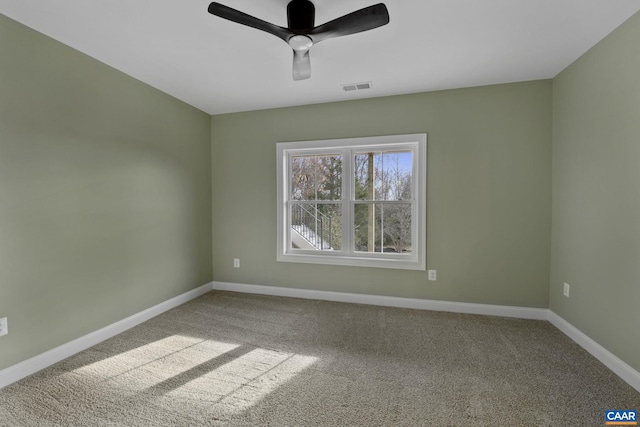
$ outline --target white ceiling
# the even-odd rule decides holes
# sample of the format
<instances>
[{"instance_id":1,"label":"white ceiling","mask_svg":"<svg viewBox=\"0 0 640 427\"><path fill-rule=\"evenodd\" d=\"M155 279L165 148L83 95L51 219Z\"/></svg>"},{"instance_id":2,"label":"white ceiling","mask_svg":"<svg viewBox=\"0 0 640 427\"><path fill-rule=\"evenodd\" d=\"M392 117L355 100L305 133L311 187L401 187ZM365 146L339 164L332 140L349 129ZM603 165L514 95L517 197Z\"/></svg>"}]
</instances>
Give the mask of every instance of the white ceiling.
<instances>
[{"instance_id":1,"label":"white ceiling","mask_svg":"<svg viewBox=\"0 0 640 427\"><path fill-rule=\"evenodd\" d=\"M320 43L311 49L312 78L304 81L292 81L292 51L282 40L261 31L223 20L206 12L210 0L112 0L99 2L90 0L0 0L0 12L206 112L214 114L454 88L552 78L640 9L640 0L383 0L389 9L390 23L377 29ZM218 0L223 4L286 28L286 0ZM382 0L315 0L317 25ZM341 84L372 81L373 89L354 92L343 92Z\"/></svg>"}]
</instances>

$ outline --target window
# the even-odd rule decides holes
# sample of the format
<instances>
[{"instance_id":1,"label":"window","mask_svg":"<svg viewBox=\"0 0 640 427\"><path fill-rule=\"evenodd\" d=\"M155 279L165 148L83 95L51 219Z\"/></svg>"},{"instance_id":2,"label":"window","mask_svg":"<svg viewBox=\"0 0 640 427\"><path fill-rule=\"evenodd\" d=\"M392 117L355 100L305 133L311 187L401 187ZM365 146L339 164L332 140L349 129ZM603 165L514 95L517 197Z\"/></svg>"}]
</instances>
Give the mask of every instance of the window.
<instances>
[{"instance_id":1,"label":"window","mask_svg":"<svg viewBox=\"0 0 640 427\"><path fill-rule=\"evenodd\" d=\"M330 264L425 270L426 260L426 134L388 136L332 140L277 143L278 189L278 261Z\"/></svg>"}]
</instances>

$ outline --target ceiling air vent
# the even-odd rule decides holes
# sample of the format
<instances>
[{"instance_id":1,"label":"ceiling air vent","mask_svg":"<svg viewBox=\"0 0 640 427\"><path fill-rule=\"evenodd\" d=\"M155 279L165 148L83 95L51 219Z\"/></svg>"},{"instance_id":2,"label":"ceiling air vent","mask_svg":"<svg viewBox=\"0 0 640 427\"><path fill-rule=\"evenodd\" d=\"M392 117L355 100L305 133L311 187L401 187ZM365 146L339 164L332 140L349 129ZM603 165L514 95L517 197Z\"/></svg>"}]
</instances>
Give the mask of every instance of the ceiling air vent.
<instances>
[{"instance_id":1,"label":"ceiling air vent","mask_svg":"<svg viewBox=\"0 0 640 427\"><path fill-rule=\"evenodd\" d=\"M345 92L361 90L370 89L372 88L372 83L370 82L364 82L360 83L355 83L342 85L342 87Z\"/></svg>"}]
</instances>

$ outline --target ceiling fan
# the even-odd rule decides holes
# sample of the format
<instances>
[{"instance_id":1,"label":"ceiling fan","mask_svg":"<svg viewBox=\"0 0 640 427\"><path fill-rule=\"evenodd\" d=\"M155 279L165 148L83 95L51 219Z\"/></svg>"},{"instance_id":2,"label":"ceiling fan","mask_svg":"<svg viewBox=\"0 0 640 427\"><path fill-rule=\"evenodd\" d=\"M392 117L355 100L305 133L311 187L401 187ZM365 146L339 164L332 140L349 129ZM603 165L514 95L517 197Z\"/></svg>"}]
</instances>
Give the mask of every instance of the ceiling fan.
<instances>
[{"instance_id":1,"label":"ceiling fan","mask_svg":"<svg viewBox=\"0 0 640 427\"><path fill-rule=\"evenodd\" d=\"M312 46L324 40L357 33L369 30L385 25L389 22L389 15L386 6L382 3L364 8L338 18L321 25L315 27L315 8L312 2L308 0L292 0L287 5L288 28L278 26L213 1L208 8L209 13L231 21L267 32L285 41L293 50L293 80L309 79L311 75L311 71L309 51Z\"/></svg>"}]
</instances>

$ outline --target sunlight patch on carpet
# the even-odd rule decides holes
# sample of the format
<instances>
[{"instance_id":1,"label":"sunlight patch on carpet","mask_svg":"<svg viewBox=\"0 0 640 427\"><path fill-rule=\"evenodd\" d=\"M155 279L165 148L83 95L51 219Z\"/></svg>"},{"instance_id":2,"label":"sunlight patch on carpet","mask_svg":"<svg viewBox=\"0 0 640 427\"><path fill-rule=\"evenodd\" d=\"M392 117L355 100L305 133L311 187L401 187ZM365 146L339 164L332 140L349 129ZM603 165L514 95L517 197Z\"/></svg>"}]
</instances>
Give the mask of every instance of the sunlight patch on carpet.
<instances>
[{"instance_id":1,"label":"sunlight patch on carpet","mask_svg":"<svg viewBox=\"0 0 640 427\"><path fill-rule=\"evenodd\" d=\"M166 397L182 399L189 398L216 405L228 412L240 412L253 406L279 387L284 385L319 360L315 357L257 348L239 357L200 377L194 379L188 383L167 393Z\"/></svg>"},{"instance_id":2,"label":"sunlight patch on carpet","mask_svg":"<svg viewBox=\"0 0 640 427\"><path fill-rule=\"evenodd\" d=\"M182 402L189 401L197 406L213 406L229 414L239 413L255 405L279 387L283 386L317 361L316 357L262 348L247 344L238 344L179 335L173 335L135 348L131 348L73 370L73 375L94 382L96 394L108 400L115 400L120 398L165 399Z\"/></svg>"},{"instance_id":3,"label":"sunlight patch on carpet","mask_svg":"<svg viewBox=\"0 0 640 427\"><path fill-rule=\"evenodd\" d=\"M114 380L121 376L126 388L138 391L142 388L147 388L175 376L215 357L238 348L239 344L234 344L179 335L175 335L125 351L73 370L75 373L88 376L102 380Z\"/></svg>"}]
</instances>

